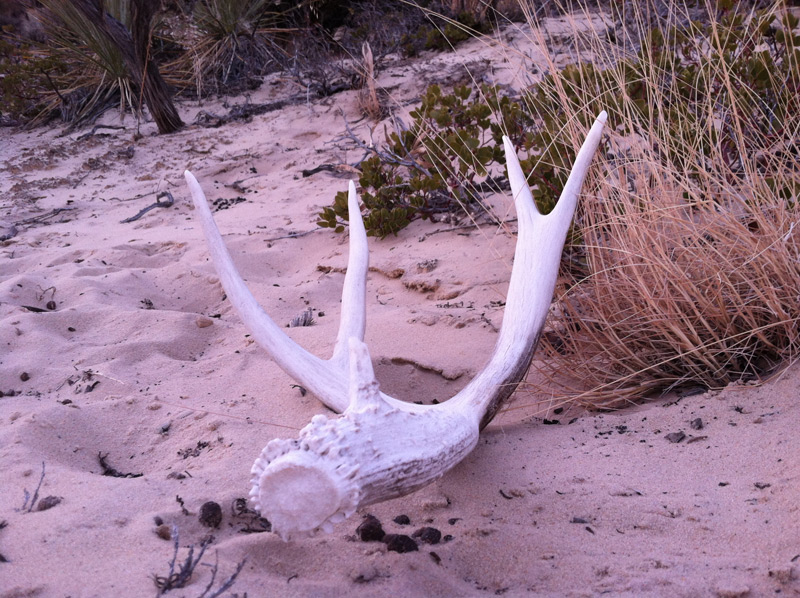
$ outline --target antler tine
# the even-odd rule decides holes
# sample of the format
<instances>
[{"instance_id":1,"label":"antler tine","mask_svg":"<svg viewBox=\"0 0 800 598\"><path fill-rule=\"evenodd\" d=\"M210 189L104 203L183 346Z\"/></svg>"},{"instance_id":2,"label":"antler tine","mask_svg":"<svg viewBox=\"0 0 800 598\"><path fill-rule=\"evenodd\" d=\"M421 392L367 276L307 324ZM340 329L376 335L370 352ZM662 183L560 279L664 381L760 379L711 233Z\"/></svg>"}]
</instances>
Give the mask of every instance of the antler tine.
<instances>
[{"instance_id":1,"label":"antler tine","mask_svg":"<svg viewBox=\"0 0 800 598\"><path fill-rule=\"evenodd\" d=\"M366 232L358 202L358 196L354 182L349 180L348 201L349 225L349 259L343 287L339 332L331 361L344 372L348 372L349 348L349 338L363 340L366 326L366 283L369 261L369 254Z\"/></svg>"},{"instance_id":2,"label":"antler tine","mask_svg":"<svg viewBox=\"0 0 800 598\"><path fill-rule=\"evenodd\" d=\"M517 208L519 231L502 328L488 364L461 392L444 404L423 406L402 402L380 393L366 346L361 341L364 333L365 280L368 264L366 241L354 186L350 185L351 252L343 297L341 326L332 360L322 361L298 347L266 315L244 285L227 253L197 181L187 172L187 180L203 223L212 256L227 294L254 336L283 368L327 404L345 413L338 419L317 414L295 439L275 439L268 444L252 466L250 499L282 537L324 529L352 514L358 507L405 495L440 477L461 460L477 445L480 428L488 424L524 376L529 366L551 302L565 237L592 157L597 148L607 116L603 111L597 118L579 152L564 191L555 209L547 216L539 214L511 143L504 138L509 177Z\"/></svg>"},{"instance_id":3,"label":"antler tine","mask_svg":"<svg viewBox=\"0 0 800 598\"><path fill-rule=\"evenodd\" d=\"M250 292L235 266L211 214L204 192L191 172L186 171L185 176L196 209L201 221L211 257L227 296L256 341L265 349L285 372L299 382L327 406L336 411L343 412L348 406L348 380L346 362L340 357L336 360L323 360L311 354L296 343L270 318ZM354 268L346 277L340 328L346 333L362 340L364 332L365 279L367 269L366 242L364 238L356 242L355 256L351 254L349 266ZM360 212L357 208L351 218L360 221ZM355 194L355 189L351 189L351 196ZM341 345L346 343L337 342L337 348Z\"/></svg>"},{"instance_id":4,"label":"antler tine","mask_svg":"<svg viewBox=\"0 0 800 598\"><path fill-rule=\"evenodd\" d=\"M483 428L490 422L524 376L529 367L551 303L564 243L576 206L580 190L601 137L607 115L604 110L598 116L576 157L571 173L554 210L546 216L539 213L512 144L507 137L503 137L509 179L518 217L518 234L513 267L508 290L502 325L494 351L486 367L457 395L447 403L471 405Z\"/></svg>"}]
</instances>

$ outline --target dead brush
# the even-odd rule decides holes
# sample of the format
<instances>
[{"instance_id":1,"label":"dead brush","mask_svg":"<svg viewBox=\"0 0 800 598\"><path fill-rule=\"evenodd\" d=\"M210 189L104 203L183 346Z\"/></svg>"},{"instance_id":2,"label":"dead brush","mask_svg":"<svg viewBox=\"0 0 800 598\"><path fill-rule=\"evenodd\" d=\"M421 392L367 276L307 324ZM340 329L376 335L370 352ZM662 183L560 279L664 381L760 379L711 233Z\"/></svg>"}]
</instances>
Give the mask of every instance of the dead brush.
<instances>
[{"instance_id":1,"label":"dead brush","mask_svg":"<svg viewBox=\"0 0 800 598\"><path fill-rule=\"evenodd\" d=\"M200 97L216 94L237 93L259 87L263 75L278 68L276 57L281 52L276 42L277 37L287 31L277 25L280 16L271 4L265 0L242 2L235 0L201 0L194 4L191 23L179 32L172 32L186 48L186 52L164 66L172 84L179 88L192 90Z\"/></svg>"},{"instance_id":2,"label":"dead brush","mask_svg":"<svg viewBox=\"0 0 800 598\"><path fill-rule=\"evenodd\" d=\"M626 33L639 43L638 54L625 53L600 29L590 40L591 61L560 72L553 64L530 103L541 122L550 117L567 124L566 131L581 130L581 123L601 105L609 110L609 134L598 178L586 187L576 224L578 269L560 279L548 330L541 340L537 376L530 376L529 388L534 394L560 397L593 408L608 408L680 387L719 388L731 383L756 380L793 360L800 349L800 213L798 206L800 133L800 74L795 47L800 45L795 22L778 2L762 14L742 6L704 5L709 17L704 26L693 22L681 34L673 25L690 22L677 2L659 30ZM632 23L648 23L643 11Z\"/></svg>"},{"instance_id":3,"label":"dead brush","mask_svg":"<svg viewBox=\"0 0 800 598\"><path fill-rule=\"evenodd\" d=\"M385 117L388 113L385 103L385 95L382 90L378 90L375 78L375 67L373 53L369 43L365 41L362 46L362 67L363 85L358 94L358 105L361 113L374 121L378 121Z\"/></svg>"}]
</instances>

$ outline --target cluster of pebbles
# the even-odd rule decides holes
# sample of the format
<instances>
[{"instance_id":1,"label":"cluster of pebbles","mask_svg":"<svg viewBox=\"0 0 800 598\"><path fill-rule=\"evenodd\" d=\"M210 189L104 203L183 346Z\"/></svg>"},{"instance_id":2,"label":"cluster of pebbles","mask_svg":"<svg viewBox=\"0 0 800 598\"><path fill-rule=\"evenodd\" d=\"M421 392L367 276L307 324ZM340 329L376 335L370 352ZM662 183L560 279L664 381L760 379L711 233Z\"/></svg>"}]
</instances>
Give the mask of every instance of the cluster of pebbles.
<instances>
[{"instance_id":1,"label":"cluster of pebbles","mask_svg":"<svg viewBox=\"0 0 800 598\"><path fill-rule=\"evenodd\" d=\"M382 542L386 544L388 550L400 553L410 552L419 550L419 543L434 545L442 541L448 542L453 537L448 535L443 537L441 531L433 527L421 527L410 535L404 534L386 534L379 519L373 515L367 513L356 531L357 538L364 542ZM399 515L392 520L398 525L403 526L411 524L410 518L405 515Z\"/></svg>"}]
</instances>

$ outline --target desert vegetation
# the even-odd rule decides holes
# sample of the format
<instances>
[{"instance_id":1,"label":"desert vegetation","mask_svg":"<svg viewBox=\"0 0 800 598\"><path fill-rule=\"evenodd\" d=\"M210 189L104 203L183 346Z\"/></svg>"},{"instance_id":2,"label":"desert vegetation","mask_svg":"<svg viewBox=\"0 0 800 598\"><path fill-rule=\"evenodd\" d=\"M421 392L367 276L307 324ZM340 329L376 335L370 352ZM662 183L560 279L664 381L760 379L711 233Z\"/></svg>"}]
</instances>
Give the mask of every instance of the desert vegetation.
<instances>
[{"instance_id":1,"label":"desert vegetation","mask_svg":"<svg viewBox=\"0 0 800 598\"><path fill-rule=\"evenodd\" d=\"M435 218L443 213L485 211L484 194L504 187L499 137L508 134L520 151L540 210L547 212L557 199L575 152L595 114L609 110L609 132L591 190L586 193L563 259L565 266L537 368L548 382L532 384L533 396L557 396L592 407L613 407L672 389L691 392L759 380L792 361L797 352L800 285L797 226L800 63L799 19L783 3L759 4L720 1L695 4L625 3L609 6L599 27L589 6L571 12L562 6L571 30L568 52L575 58L564 68L557 66L554 48L533 12L527 14L535 41L549 51L541 80L514 93L476 86L443 91L436 85L426 91L409 127L398 128L360 164L367 227L376 237L395 233L416 218ZM343 195L321 213L320 225L342 229L345 216Z\"/></svg>"},{"instance_id":2,"label":"desert vegetation","mask_svg":"<svg viewBox=\"0 0 800 598\"><path fill-rule=\"evenodd\" d=\"M620 33L574 36L594 58L562 70L551 69L527 103L539 124L549 131L563 123L574 148L587 119L602 106L610 111L610 133L593 189L584 196L573 258L580 262L560 280L549 332L543 337L540 369L556 384L560 395L593 407L609 407L671 389L694 391L759 379L792 361L797 352L800 287L798 216L800 118L798 112L800 77L800 38L797 19L781 2L762 7L728 2L707 3L693 9L679 3L667 6L654 28L649 13L633 6ZM538 154L559 172L560 162L549 149Z\"/></svg>"},{"instance_id":3,"label":"desert vegetation","mask_svg":"<svg viewBox=\"0 0 800 598\"><path fill-rule=\"evenodd\" d=\"M0 122L6 125L39 125L56 118L74 126L90 123L107 110L116 106L121 112L138 114L145 103L158 122L159 112L172 110L172 103L162 78L177 95L200 96L242 93L260 86L264 75L278 70L295 79L314 98L354 87L364 80L362 49L367 42L375 64L392 51L412 56L424 50L447 48L476 32L491 30L489 11L480 3L426 1L419 5L378 0L339 2L328 0L306 0L299 2L252 0L243 3L232 0L105 0L101 2L54 0L39 2L12 0L0 4L0 73ZM170 114L173 124L159 128L162 133L180 127Z\"/></svg>"},{"instance_id":4,"label":"desert vegetation","mask_svg":"<svg viewBox=\"0 0 800 598\"><path fill-rule=\"evenodd\" d=\"M545 51L545 64L530 64L534 80L511 90L473 82L451 88L430 86L406 123L383 120L386 133L378 143L363 144L364 158L357 164L367 230L376 237L397 234L414 220L487 216L487 227L499 221L485 202L486 196L506 189L500 138L507 134L518 149L540 210L547 212L557 200L576 150L594 116L603 108L610 112L608 132L564 254L564 269L536 368L549 382L532 386L532 390L597 407L611 407L671 389L707 389L759 379L791 361L797 352L800 293L797 196L800 185L800 39L796 11L782 2L615 2L603 6L488 2L396 3L373 0L340 4L321 0L298 3L217 0L175 1L147 19L146 35L135 31L134 2L105 2L106 13L136 40L133 59L70 3L47 0L37 12L45 37L4 35L0 40L2 119L5 124L40 124L57 117L73 126L89 123L110 106L137 115L145 103L148 80L131 65L145 69L149 61L177 95L235 94L254 88L271 69L286 73L313 97L359 88L363 113L377 123L390 112L391 99L374 84L383 59L392 52L411 57L427 50L444 48L509 24L508 15L527 21L526 31ZM339 193L319 214L319 226L346 230L346 197ZM571 31L556 44L539 20L558 13ZM571 56L566 66L557 56Z\"/></svg>"}]
</instances>

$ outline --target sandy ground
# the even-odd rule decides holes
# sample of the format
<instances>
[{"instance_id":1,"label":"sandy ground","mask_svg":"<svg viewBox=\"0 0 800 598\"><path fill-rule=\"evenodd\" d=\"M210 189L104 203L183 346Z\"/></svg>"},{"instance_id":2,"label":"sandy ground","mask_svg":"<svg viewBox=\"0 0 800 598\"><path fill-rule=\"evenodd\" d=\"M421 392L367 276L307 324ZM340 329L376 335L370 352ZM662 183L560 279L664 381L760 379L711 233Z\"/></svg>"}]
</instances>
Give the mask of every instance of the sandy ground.
<instances>
[{"instance_id":1,"label":"sandy ground","mask_svg":"<svg viewBox=\"0 0 800 598\"><path fill-rule=\"evenodd\" d=\"M391 534L435 526L446 539L402 555L354 537L364 511L337 526L333 533L285 543L271 533L245 533L261 527L257 517L235 506L248 493L250 465L269 439L292 436L323 408L311 395L303 395L250 338L219 287L181 175L186 167L193 169L210 197L230 206L215 213L217 222L248 285L277 322L283 325L310 307L316 325L289 330L292 337L315 354L328 356L336 333L347 236L315 228L316 213L348 182L326 171L304 179L300 171L326 163L354 163L362 152L344 140L344 117L367 139L369 123L360 119L355 91L212 128L192 125L171 136L158 136L148 121L135 139L136 123L108 113L101 122L126 128L64 133L59 129L0 132L0 234L14 223L18 233L0 244L0 519L0 598L155 596L154 576L166 576L173 556L172 525L179 531L179 563L210 534L214 536L187 586L166 595L200 597L218 568L210 595L244 562L241 572L225 596L718 596L800 595L800 403L797 396L800 369L793 367L768 383L679 398L675 396L614 413L543 412L537 398L519 391L514 406L485 430L477 450L441 480L415 494L369 508ZM510 273L514 226L447 231L449 224L416 223L395 237L370 241L372 271L368 285L368 341L384 391L411 400L446 399L481 369L493 346ZM413 62L398 61L382 72L380 82L406 110L430 81L454 82L470 71L489 81L518 81L522 67L495 54L499 46L472 42L456 54L430 55ZM298 93L290 82L273 77L249 101L262 104ZM179 108L187 124L202 110L223 114L220 102L182 102ZM153 209L134 222L123 223L165 190L175 195L173 207ZM202 526L198 515L207 500L223 506L218 528ZM498 214L513 216L508 198L493 199ZM45 467L36 505L30 503ZM411 519L406 526L392 521L401 514ZM683 432L680 443L666 435Z\"/></svg>"}]
</instances>

